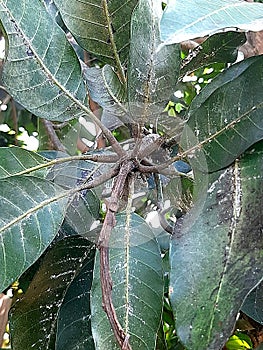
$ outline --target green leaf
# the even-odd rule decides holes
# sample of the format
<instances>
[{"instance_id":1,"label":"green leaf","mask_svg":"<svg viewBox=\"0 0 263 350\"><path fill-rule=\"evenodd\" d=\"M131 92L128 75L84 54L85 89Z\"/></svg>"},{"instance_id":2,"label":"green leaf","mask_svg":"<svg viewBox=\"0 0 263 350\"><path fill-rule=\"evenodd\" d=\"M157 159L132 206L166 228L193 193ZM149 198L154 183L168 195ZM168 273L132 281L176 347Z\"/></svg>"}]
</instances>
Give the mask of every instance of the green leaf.
<instances>
[{"instance_id":1,"label":"green leaf","mask_svg":"<svg viewBox=\"0 0 263 350\"><path fill-rule=\"evenodd\" d=\"M241 309L244 313L257 322L263 325L263 282L260 283L260 284L249 293L244 302Z\"/></svg>"},{"instance_id":2,"label":"green leaf","mask_svg":"<svg viewBox=\"0 0 263 350\"><path fill-rule=\"evenodd\" d=\"M128 71L128 97L130 110L135 123L154 122L156 118L165 107L175 88L179 74L180 64L180 50L178 45L174 45L157 50L160 44L159 31L159 23L162 13L162 2L159 0L141 0L133 13L131 25L131 33L130 56Z\"/></svg>"},{"instance_id":3,"label":"green leaf","mask_svg":"<svg viewBox=\"0 0 263 350\"><path fill-rule=\"evenodd\" d=\"M79 116L84 113L80 109L86 98L86 91L81 74L80 64L74 51L61 28L55 23L39 0L22 0L18 8L16 0L0 1L0 19L7 35L8 41L7 57L4 65L3 76L3 80L4 84L12 96L17 101L34 114L40 117L52 120L56 120L65 121Z\"/></svg>"},{"instance_id":4,"label":"green leaf","mask_svg":"<svg viewBox=\"0 0 263 350\"><path fill-rule=\"evenodd\" d=\"M66 209L65 220L63 224L63 229L79 235L87 235L90 231L91 226L99 218L100 208L100 202L97 193L100 194L98 189L96 194L95 191L85 189L71 195ZM105 166L102 164L97 164L94 162L86 160L79 160L77 161L70 161L65 164L57 164L51 168L47 177L51 181L66 189L70 190L83 185L85 181L92 180L101 175L105 171Z\"/></svg>"},{"instance_id":5,"label":"green leaf","mask_svg":"<svg viewBox=\"0 0 263 350\"><path fill-rule=\"evenodd\" d=\"M229 350L240 350L253 349L253 345L249 336L241 333L238 333L230 337L226 344L226 349Z\"/></svg>"},{"instance_id":6,"label":"green leaf","mask_svg":"<svg viewBox=\"0 0 263 350\"><path fill-rule=\"evenodd\" d=\"M253 144L263 138L263 121L262 116L263 106L261 89L263 82L263 56L257 56L236 64L221 74L203 89L199 95L194 99L188 112L188 122L182 136L181 145L184 150L189 150L185 153L190 153L191 165L205 171L202 164L200 164L200 159L205 155L208 168L208 171L216 171L230 164L242 153Z\"/></svg>"},{"instance_id":7,"label":"green leaf","mask_svg":"<svg viewBox=\"0 0 263 350\"><path fill-rule=\"evenodd\" d=\"M120 81L117 75L114 71L109 65L105 65L102 69L93 67L91 68L85 67L83 70L85 79L86 79L89 92L90 96L92 100L98 103L103 109L101 120L105 126L112 130L126 123L131 122L127 114L124 104L127 100L126 91L125 87Z\"/></svg>"},{"instance_id":8,"label":"green leaf","mask_svg":"<svg viewBox=\"0 0 263 350\"><path fill-rule=\"evenodd\" d=\"M49 248L39 268L26 292L22 297L15 305L12 311L11 316L12 349L17 350L27 350L32 348L36 348L40 350L59 350L65 348L65 343L67 344L67 348L94 349L93 342L91 338L89 291L91 286L94 251L94 246L85 239L76 236L67 238L57 242Z\"/></svg>"},{"instance_id":9,"label":"green leaf","mask_svg":"<svg viewBox=\"0 0 263 350\"><path fill-rule=\"evenodd\" d=\"M69 30L84 49L92 53L100 59L113 66L120 68L120 64L126 62L129 50L130 26L130 20L132 12L138 0L128 0L124 1L118 0L109 1L105 0L93 0L92 2L72 0L54 0L61 14L62 18Z\"/></svg>"},{"instance_id":10,"label":"green leaf","mask_svg":"<svg viewBox=\"0 0 263 350\"><path fill-rule=\"evenodd\" d=\"M151 230L142 218L136 214L127 214L123 213L116 216L117 223L112 232L111 237L109 250L110 258L110 267L113 284L112 297L113 301L119 321L123 328L130 336L130 344L133 349L154 349L157 335L161 319L163 300L163 282L162 261L159 249L157 243ZM102 308L102 304L99 269L99 257L96 258L91 296L92 330L96 347L97 350L115 350L119 349L116 343L106 315Z\"/></svg>"},{"instance_id":11,"label":"green leaf","mask_svg":"<svg viewBox=\"0 0 263 350\"><path fill-rule=\"evenodd\" d=\"M182 76L191 72L203 66L207 66L209 64L217 62L221 63L233 63L236 61L238 52L238 47L245 43L246 37L244 33L230 32L220 33L214 35L210 37L195 49L189 55L183 62L183 67L181 68L180 75Z\"/></svg>"},{"instance_id":12,"label":"green leaf","mask_svg":"<svg viewBox=\"0 0 263 350\"><path fill-rule=\"evenodd\" d=\"M209 350L220 349L230 336L236 321L236 317L244 299L250 290L259 283L262 278L263 260L263 243L262 234L263 214L260 209L263 197L262 179L263 141L248 151L241 159L236 161L234 165L224 170L211 174L206 198L199 216L195 217L196 206L182 219L178 220L175 230L170 253L171 263L170 286L170 295L173 308L176 314L176 322L177 334L188 349Z\"/></svg>"},{"instance_id":13,"label":"green leaf","mask_svg":"<svg viewBox=\"0 0 263 350\"><path fill-rule=\"evenodd\" d=\"M0 157L1 161L0 166L0 179L8 178L8 177L19 174L19 173L28 171L27 169L46 163L46 160L41 156L36 153L20 148L16 147L0 147ZM44 169L40 169L33 172L30 174L32 175L44 178L48 170Z\"/></svg>"},{"instance_id":14,"label":"green leaf","mask_svg":"<svg viewBox=\"0 0 263 350\"><path fill-rule=\"evenodd\" d=\"M30 176L15 176L8 179L4 179L0 180L0 264L0 290L3 290L7 287L15 280L31 265L37 260L54 238L61 224L65 214L66 196L61 187L39 178Z\"/></svg>"},{"instance_id":15,"label":"green leaf","mask_svg":"<svg viewBox=\"0 0 263 350\"><path fill-rule=\"evenodd\" d=\"M235 0L207 0L191 1L193 0L178 0L176 1L170 1L166 7L160 24L161 38L165 45L166 44L179 43L186 40L213 34L217 32L223 31L224 28L238 28L244 30L258 31L263 29L263 7L261 4L247 3L243 1Z\"/></svg>"}]
</instances>

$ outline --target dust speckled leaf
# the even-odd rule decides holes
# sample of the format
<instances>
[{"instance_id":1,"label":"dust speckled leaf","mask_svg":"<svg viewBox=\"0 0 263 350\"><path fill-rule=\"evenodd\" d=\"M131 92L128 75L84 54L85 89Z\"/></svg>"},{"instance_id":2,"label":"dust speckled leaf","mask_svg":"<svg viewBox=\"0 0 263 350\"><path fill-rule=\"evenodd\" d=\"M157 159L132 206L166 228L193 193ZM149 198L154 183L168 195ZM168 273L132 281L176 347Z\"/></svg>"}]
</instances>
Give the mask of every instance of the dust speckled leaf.
<instances>
[{"instance_id":1,"label":"dust speckled leaf","mask_svg":"<svg viewBox=\"0 0 263 350\"><path fill-rule=\"evenodd\" d=\"M236 161L234 165L222 171L216 172L210 175L210 182L207 192L207 196L200 214L194 221L190 218L195 215L195 206L183 219L179 219L176 226L170 252L171 267L170 284L170 295L173 308L176 314L176 322L177 334L188 349L212 350L222 348L232 331L236 321L236 317L244 299L250 290L258 284L262 278L263 260L263 240L262 236L263 214L261 207L263 196L263 141L248 151L241 159Z\"/></svg>"},{"instance_id":2,"label":"dust speckled leaf","mask_svg":"<svg viewBox=\"0 0 263 350\"><path fill-rule=\"evenodd\" d=\"M55 3L59 10L63 19L69 30L74 36L81 46L110 65L119 67L119 63L125 63L129 50L130 24L130 20L132 12L138 0L114 0L110 1L104 0L80 1L74 0L55 0Z\"/></svg>"},{"instance_id":3,"label":"dust speckled leaf","mask_svg":"<svg viewBox=\"0 0 263 350\"><path fill-rule=\"evenodd\" d=\"M180 73L181 76L188 74L193 71L203 66L213 63L217 62L228 63L233 63L236 61L238 53L238 47L245 43L246 39L245 33L229 32L224 33L219 33L207 38L204 42L191 52L183 61Z\"/></svg>"},{"instance_id":4,"label":"dust speckled leaf","mask_svg":"<svg viewBox=\"0 0 263 350\"><path fill-rule=\"evenodd\" d=\"M261 93L263 81L263 56L257 56L234 65L220 75L204 88L201 92L193 101L188 112L188 119L187 126L184 130L182 137L181 144L184 150L189 150L191 159L191 165L203 170L199 161L205 154L208 171L216 171L230 164L242 153L254 143L263 138L263 121L262 114L263 108L262 93Z\"/></svg>"},{"instance_id":5,"label":"dust speckled leaf","mask_svg":"<svg viewBox=\"0 0 263 350\"><path fill-rule=\"evenodd\" d=\"M158 49L160 43L159 30L159 23L162 13L162 1L158 0L141 0L133 13L131 25L131 34L130 57L128 71L128 95L129 105L133 120L140 123L149 122L154 122L156 118L164 109L176 85L179 73L180 65L180 50L178 45L173 45Z\"/></svg>"},{"instance_id":6,"label":"dust speckled leaf","mask_svg":"<svg viewBox=\"0 0 263 350\"><path fill-rule=\"evenodd\" d=\"M263 28L263 5L258 3L248 3L244 1L236 0L208 0L176 0L168 3L160 23L161 37L165 44L178 43L187 40L212 34L221 31L225 28L237 28L245 30L258 31Z\"/></svg>"},{"instance_id":7,"label":"dust speckled leaf","mask_svg":"<svg viewBox=\"0 0 263 350\"><path fill-rule=\"evenodd\" d=\"M22 350L35 349L40 350L83 349L94 349L93 341L91 337L89 295L92 278L93 259L95 250L93 245L85 239L81 237L75 236L58 241L49 248L41 263L39 268L25 293L12 310L10 321L11 323L12 345L12 349L17 350Z\"/></svg>"},{"instance_id":8,"label":"dust speckled leaf","mask_svg":"<svg viewBox=\"0 0 263 350\"><path fill-rule=\"evenodd\" d=\"M31 265L35 262L51 242L55 236L63 220L65 213L66 200L62 188L43 179L30 176L15 176L8 179L4 179L0 180L0 281L0 290L4 290L26 270Z\"/></svg>"},{"instance_id":9,"label":"dust speckled leaf","mask_svg":"<svg viewBox=\"0 0 263 350\"><path fill-rule=\"evenodd\" d=\"M28 150L16 147L0 147L0 157L1 161L0 168L0 179L7 178L11 176L19 174L25 172L30 168L46 163L46 159L36 153L28 151ZM40 169L31 173L35 176L44 178L48 170L44 169Z\"/></svg>"},{"instance_id":10,"label":"dust speckled leaf","mask_svg":"<svg viewBox=\"0 0 263 350\"><path fill-rule=\"evenodd\" d=\"M132 348L140 350L153 349L155 348L157 334L161 319L163 300L163 282L162 261L158 245L150 228L142 218L135 214L122 213L117 215L117 224L112 231L109 251L110 255L110 267L113 284L112 297L118 319L123 328L130 336L129 340ZM99 257L97 254L94 271L94 277L91 294L92 330L96 347L97 350L115 350L119 349L108 321L106 314L102 309L102 305L99 266Z\"/></svg>"},{"instance_id":11,"label":"dust speckled leaf","mask_svg":"<svg viewBox=\"0 0 263 350\"><path fill-rule=\"evenodd\" d=\"M74 51L61 28L52 19L41 2L37 0L21 0L19 7L16 0L9 0L0 2L0 18L8 39L8 45L7 56L4 64L3 77L4 84L13 97L26 108L34 114L47 119L65 121L81 115L80 105L86 100L86 91L81 74L80 64Z\"/></svg>"}]
</instances>

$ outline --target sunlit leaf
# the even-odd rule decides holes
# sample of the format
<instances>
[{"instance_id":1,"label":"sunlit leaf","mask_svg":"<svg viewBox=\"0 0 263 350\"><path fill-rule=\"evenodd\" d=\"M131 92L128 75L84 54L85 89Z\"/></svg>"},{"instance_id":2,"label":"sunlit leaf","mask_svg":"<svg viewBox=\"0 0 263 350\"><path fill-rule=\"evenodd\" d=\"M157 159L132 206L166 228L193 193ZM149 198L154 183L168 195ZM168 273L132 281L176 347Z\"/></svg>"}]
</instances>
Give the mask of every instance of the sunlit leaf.
<instances>
[{"instance_id":1,"label":"sunlit leaf","mask_svg":"<svg viewBox=\"0 0 263 350\"><path fill-rule=\"evenodd\" d=\"M162 18L160 27L162 40L166 44L178 43L187 40L212 34L221 31L225 28L237 28L245 30L258 31L263 29L263 5L254 3L248 3L244 1L234 0L213 0L212 2L208 0L178 0L174 1L170 1L166 7Z\"/></svg>"},{"instance_id":2,"label":"sunlit leaf","mask_svg":"<svg viewBox=\"0 0 263 350\"><path fill-rule=\"evenodd\" d=\"M117 225L115 226L111 235L110 248L110 267L113 283L112 298L119 321L123 328L130 336L130 343L133 349L154 349L161 318L163 293L163 284L162 261L159 249L156 241L150 228L142 218L135 214L126 214L117 214ZM91 309L92 313L92 330L96 347L97 350L115 350L119 349L116 343L106 315L102 308L101 291L99 273L99 258L97 255L95 265L93 286L92 287Z\"/></svg>"},{"instance_id":3,"label":"sunlit leaf","mask_svg":"<svg viewBox=\"0 0 263 350\"><path fill-rule=\"evenodd\" d=\"M188 349L212 350L219 349L224 345L231 333L235 324L237 315L244 299L250 290L262 279L263 259L263 241L262 237L263 213L260 209L263 196L263 175L262 171L263 157L263 143L261 142L248 151L241 159L236 161L234 165L222 171L216 172L210 175L206 198L199 216L195 217L196 206L183 218L178 220L176 225L170 253L171 260L170 293L171 300L176 316L176 322L177 334Z\"/></svg>"}]
</instances>

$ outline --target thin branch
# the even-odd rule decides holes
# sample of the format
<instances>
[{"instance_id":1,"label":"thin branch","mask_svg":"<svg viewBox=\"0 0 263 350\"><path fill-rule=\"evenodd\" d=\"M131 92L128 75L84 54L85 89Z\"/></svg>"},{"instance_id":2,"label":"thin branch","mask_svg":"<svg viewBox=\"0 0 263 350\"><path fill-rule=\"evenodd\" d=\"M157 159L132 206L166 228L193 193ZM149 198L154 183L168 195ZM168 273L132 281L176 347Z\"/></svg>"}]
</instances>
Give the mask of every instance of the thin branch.
<instances>
[{"instance_id":1,"label":"thin branch","mask_svg":"<svg viewBox=\"0 0 263 350\"><path fill-rule=\"evenodd\" d=\"M103 174L97 177L93 180L86 184L82 184L82 185L72 189L63 191L63 189L61 186L61 192L53 197L46 199L32 207L4 225L4 226L0 227L0 234L25 218L36 212L46 206L54 202L56 202L64 198L69 197L69 198L76 193L86 189L90 189L96 187L117 175L119 171L119 165L116 165L116 166L106 173Z\"/></svg>"},{"instance_id":2,"label":"thin branch","mask_svg":"<svg viewBox=\"0 0 263 350\"><path fill-rule=\"evenodd\" d=\"M85 154L87 155L70 156L68 157L58 158L47 162L21 171L13 174L9 176L20 175L24 175L45 168L59 164L62 164L68 162L79 160L89 160L94 162L109 163L115 163L119 161L120 161L120 159L118 155L114 154L102 155L104 154Z\"/></svg>"},{"instance_id":3,"label":"thin branch","mask_svg":"<svg viewBox=\"0 0 263 350\"><path fill-rule=\"evenodd\" d=\"M123 84L126 85L126 79L125 75L120 59L118 52L118 50L116 46L112 28L112 25L109 11L108 6L108 2L107 0L103 0L102 4L103 6L104 13L107 21L107 25L108 29L110 42L112 47L115 59L119 74L120 79Z\"/></svg>"},{"instance_id":4,"label":"thin branch","mask_svg":"<svg viewBox=\"0 0 263 350\"><path fill-rule=\"evenodd\" d=\"M59 139L54 129L54 127L51 121L44 119L42 119L42 122L44 126L47 133L48 137L52 144L54 148L53 149L63 152L66 152L66 149Z\"/></svg>"},{"instance_id":5,"label":"thin branch","mask_svg":"<svg viewBox=\"0 0 263 350\"><path fill-rule=\"evenodd\" d=\"M129 335L125 333L118 320L112 300L112 281L110 272L109 251L109 241L111 232L116 223L115 215L118 209L118 203L125 186L127 177L130 171L134 169L134 165L132 161L124 161L114 184L111 197L108 204L107 211L99 239L98 246L100 253L100 272L102 295L103 307L106 313L119 346L123 350L132 350L132 349L129 343Z\"/></svg>"}]
</instances>

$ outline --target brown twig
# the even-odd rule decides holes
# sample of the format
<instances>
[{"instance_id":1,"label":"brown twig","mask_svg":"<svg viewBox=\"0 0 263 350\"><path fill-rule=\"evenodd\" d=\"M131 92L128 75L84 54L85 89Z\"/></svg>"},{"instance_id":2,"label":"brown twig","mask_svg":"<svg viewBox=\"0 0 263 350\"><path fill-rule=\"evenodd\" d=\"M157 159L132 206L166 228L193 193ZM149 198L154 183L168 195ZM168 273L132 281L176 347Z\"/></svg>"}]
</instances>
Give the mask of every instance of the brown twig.
<instances>
[{"instance_id":1,"label":"brown twig","mask_svg":"<svg viewBox=\"0 0 263 350\"><path fill-rule=\"evenodd\" d=\"M109 249L109 241L111 232L115 224L115 215L118 209L118 202L123 192L128 174L136 167L132 161L127 160L122 163L118 176L117 176L112 190L112 194L108 204L106 216L100 234L98 246L100 253L100 272L102 295L103 308L107 315L119 347L123 350L132 350L132 349L129 343L129 335L125 333L118 320L112 300L112 281L110 272Z\"/></svg>"},{"instance_id":2,"label":"brown twig","mask_svg":"<svg viewBox=\"0 0 263 350\"><path fill-rule=\"evenodd\" d=\"M42 119L43 124L46 130L48 136L53 146L53 149L64 152L66 152L66 150L64 146L59 139L54 129L52 122L48 120L44 119Z\"/></svg>"},{"instance_id":3,"label":"brown twig","mask_svg":"<svg viewBox=\"0 0 263 350\"><path fill-rule=\"evenodd\" d=\"M8 313L12 303L12 299L11 299L6 295L2 293L0 293L0 347L2 344L3 336L5 331L8 320Z\"/></svg>"}]
</instances>

